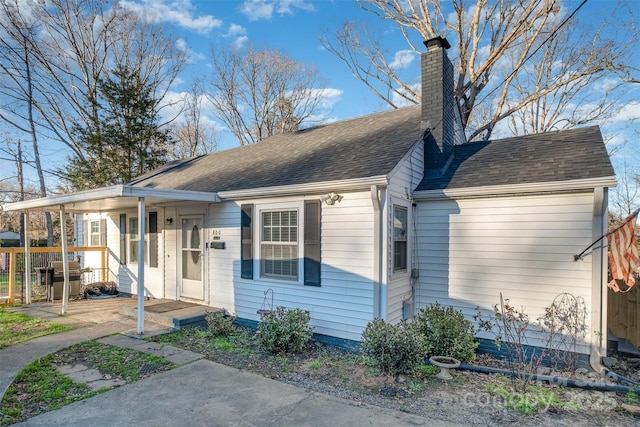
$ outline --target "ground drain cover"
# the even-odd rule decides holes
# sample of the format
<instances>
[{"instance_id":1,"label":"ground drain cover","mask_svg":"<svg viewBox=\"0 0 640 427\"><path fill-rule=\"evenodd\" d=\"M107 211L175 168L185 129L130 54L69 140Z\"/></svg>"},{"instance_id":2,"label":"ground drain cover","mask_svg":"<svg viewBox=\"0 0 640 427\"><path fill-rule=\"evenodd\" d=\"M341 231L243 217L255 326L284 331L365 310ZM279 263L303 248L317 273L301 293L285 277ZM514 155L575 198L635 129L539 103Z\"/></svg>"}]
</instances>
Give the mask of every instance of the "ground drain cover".
<instances>
[{"instance_id":1,"label":"ground drain cover","mask_svg":"<svg viewBox=\"0 0 640 427\"><path fill-rule=\"evenodd\" d=\"M140 367L139 373L143 375L146 374L151 374L157 372L161 367L162 366L154 363L146 363Z\"/></svg>"}]
</instances>

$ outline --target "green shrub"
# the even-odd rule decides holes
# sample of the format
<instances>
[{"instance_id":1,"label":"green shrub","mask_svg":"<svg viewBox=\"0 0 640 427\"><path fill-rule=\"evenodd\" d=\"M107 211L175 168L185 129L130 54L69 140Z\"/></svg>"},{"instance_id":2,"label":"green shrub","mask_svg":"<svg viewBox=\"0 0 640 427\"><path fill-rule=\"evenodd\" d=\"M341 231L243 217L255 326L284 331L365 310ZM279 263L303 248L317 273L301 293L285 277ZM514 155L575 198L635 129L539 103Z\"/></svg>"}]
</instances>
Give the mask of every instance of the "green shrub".
<instances>
[{"instance_id":1,"label":"green shrub","mask_svg":"<svg viewBox=\"0 0 640 427\"><path fill-rule=\"evenodd\" d=\"M437 302L429 307L421 309L413 318L412 325L417 331L425 337L425 352L427 356L446 356L454 358L467 363L475 358L475 351L479 344L475 340L475 329L470 321L466 320L461 312L456 310L452 306L444 307Z\"/></svg>"},{"instance_id":2,"label":"green shrub","mask_svg":"<svg viewBox=\"0 0 640 427\"><path fill-rule=\"evenodd\" d=\"M313 329L309 324L310 320L310 312L306 310L297 309L287 309L284 307L277 307L276 310L261 315L261 319L258 327L260 347L264 350L273 353L293 353L302 351L305 345L310 339L312 335Z\"/></svg>"},{"instance_id":3,"label":"green shrub","mask_svg":"<svg viewBox=\"0 0 640 427\"><path fill-rule=\"evenodd\" d=\"M225 309L224 311L208 312L206 316L206 320L208 327L210 331L214 336L221 337L228 337L234 333L234 328L233 324L234 318L227 313Z\"/></svg>"},{"instance_id":4,"label":"green shrub","mask_svg":"<svg viewBox=\"0 0 640 427\"><path fill-rule=\"evenodd\" d=\"M404 321L394 325L387 323L381 319L376 319L367 325L362 335L361 348L364 354L372 359L380 370L395 375L412 373L422 364L423 360L425 343L424 338Z\"/></svg>"}]
</instances>

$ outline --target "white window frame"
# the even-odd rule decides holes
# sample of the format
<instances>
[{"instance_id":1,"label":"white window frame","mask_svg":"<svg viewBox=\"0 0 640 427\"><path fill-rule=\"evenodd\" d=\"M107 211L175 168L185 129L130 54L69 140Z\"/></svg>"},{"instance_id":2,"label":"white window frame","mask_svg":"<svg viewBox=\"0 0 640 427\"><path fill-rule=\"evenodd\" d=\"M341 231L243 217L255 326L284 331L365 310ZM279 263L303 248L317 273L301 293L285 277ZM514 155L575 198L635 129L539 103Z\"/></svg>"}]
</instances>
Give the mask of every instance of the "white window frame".
<instances>
[{"instance_id":1,"label":"white window frame","mask_svg":"<svg viewBox=\"0 0 640 427\"><path fill-rule=\"evenodd\" d=\"M262 204L256 205L255 210L257 218L257 226L254 230L254 252L257 256L254 256L254 272L257 272L258 277L262 280L293 284L302 284L304 279L303 239L304 233L304 222L301 216L304 211L304 200L299 202ZM296 243L297 251L297 273L295 278L290 278L283 276L265 274L263 270L263 252L262 248L263 244L263 213L268 212L282 212L284 211L295 211L297 219L297 239Z\"/></svg>"},{"instance_id":2,"label":"white window frame","mask_svg":"<svg viewBox=\"0 0 640 427\"><path fill-rule=\"evenodd\" d=\"M88 238L89 242L88 246L94 247L95 246L101 246L101 239L102 231L100 226L102 221L101 219L89 219L88 222ZM94 232L94 225L96 229Z\"/></svg>"},{"instance_id":3,"label":"white window frame","mask_svg":"<svg viewBox=\"0 0 640 427\"><path fill-rule=\"evenodd\" d=\"M391 247L391 272L393 276L397 275L408 274L410 267L410 234L411 226L410 222L411 215L411 211L409 206L399 203L393 203L391 209L391 235L390 233ZM396 219L396 209L402 209L406 214L406 219L404 239L396 239L396 229L395 225ZM396 266L396 242L404 242L405 246L405 252L404 267L398 268Z\"/></svg>"},{"instance_id":4,"label":"white window frame","mask_svg":"<svg viewBox=\"0 0 640 427\"><path fill-rule=\"evenodd\" d=\"M127 222L128 226L127 235L127 240L128 244L127 249L127 260L128 264L138 264L137 245L139 240L138 235L138 216L127 216ZM149 266L149 261L148 240L149 236L148 227L148 221L145 220L144 245L144 249L145 257L144 264ZM132 225L133 221L135 221L135 227ZM134 258L134 247L136 255ZM144 219L147 219L146 214Z\"/></svg>"}]
</instances>

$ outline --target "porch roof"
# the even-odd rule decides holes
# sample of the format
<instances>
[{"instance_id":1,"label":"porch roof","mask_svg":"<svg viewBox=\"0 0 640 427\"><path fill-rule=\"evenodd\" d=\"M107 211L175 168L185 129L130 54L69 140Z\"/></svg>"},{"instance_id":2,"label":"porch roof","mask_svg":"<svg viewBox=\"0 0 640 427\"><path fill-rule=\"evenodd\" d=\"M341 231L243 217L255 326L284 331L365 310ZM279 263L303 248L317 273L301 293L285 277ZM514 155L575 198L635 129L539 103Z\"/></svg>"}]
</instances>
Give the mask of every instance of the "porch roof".
<instances>
[{"instance_id":1,"label":"porch roof","mask_svg":"<svg viewBox=\"0 0 640 427\"><path fill-rule=\"evenodd\" d=\"M2 210L9 211L29 211L36 210L47 211L58 210L59 206L64 206L67 212L89 212L119 210L132 208L136 208L139 198L143 197L147 207L178 200L186 201L219 202L220 198L217 193L185 190L171 190L147 187L138 187L125 184L67 194L58 195L12 203L2 204Z\"/></svg>"}]
</instances>

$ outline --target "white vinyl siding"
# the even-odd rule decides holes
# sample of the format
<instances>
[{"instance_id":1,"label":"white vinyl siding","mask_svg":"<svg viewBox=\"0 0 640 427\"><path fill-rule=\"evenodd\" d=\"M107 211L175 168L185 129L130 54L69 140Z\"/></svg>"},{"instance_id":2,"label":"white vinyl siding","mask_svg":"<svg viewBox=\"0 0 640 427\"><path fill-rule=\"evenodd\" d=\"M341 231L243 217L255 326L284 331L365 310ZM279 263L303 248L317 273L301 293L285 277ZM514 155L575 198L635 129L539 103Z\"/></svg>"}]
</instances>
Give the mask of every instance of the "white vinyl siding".
<instances>
[{"instance_id":1,"label":"white vinyl siding","mask_svg":"<svg viewBox=\"0 0 640 427\"><path fill-rule=\"evenodd\" d=\"M514 306L525 311L533 321L543 315L545 307L549 306L558 294L566 292L584 299L590 312L592 285L591 259L587 257L581 262L574 262L574 256L592 242L593 194L586 194L488 198L475 200L419 201L417 215L419 277L416 290L417 309L436 302L461 309L470 320L478 307L488 315L500 300L500 293ZM536 345L536 336L531 336L530 344Z\"/></svg>"},{"instance_id":2,"label":"white vinyl siding","mask_svg":"<svg viewBox=\"0 0 640 427\"><path fill-rule=\"evenodd\" d=\"M115 212L109 215L107 223L107 237L109 242L117 242L118 247L112 247L109 255L108 262L110 277L117 277L118 291L134 295L137 295L137 261L128 260L129 264L121 266L118 255L120 244L120 214L126 214L128 248L130 252L132 245L130 232L137 236L137 212L133 211L126 212ZM150 267L145 262L145 296L156 298L172 297L165 294L164 266L165 268L164 219L163 210L157 210L158 241L157 250L158 267ZM145 241L146 260L148 258L148 246ZM137 254L137 241L134 237L135 243L135 251ZM135 228L131 228L133 221Z\"/></svg>"},{"instance_id":3,"label":"white vinyl siding","mask_svg":"<svg viewBox=\"0 0 640 427\"><path fill-rule=\"evenodd\" d=\"M240 253L241 249L240 232L240 205L232 202L224 202L210 205L209 214L209 233L213 230L219 233L220 241L225 242L225 249L208 249L208 262L210 305L215 307L224 308L233 313L237 312L236 300L238 287L235 282L236 278L240 278ZM262 290L256 290L257 294L261 294Z\"/></svg>"},{"instance_id":4,"label":"white vinyl siding","mask_svg":"<svg viewBox=\"0 0 640 427\"><path fill-rule=\"evenodd\" d=\"M221 231L221 239L227 243L226 250L209 250L211 299L210 305L227 309L241 318L259 320L257 310L262 307L266 290L273 289L274 306L305 309L311 311L311 323L316 333L352 340L360 340L361 334L373 315L373 209L369 192L341 193L343 200L332 206L323 205L321 211L321 267L322 287L307 286L286 280L260 277L256 274L253 280L241 279L240 262L240 206L243 202L226 202L212 205L210 211L210 226ZM266 204L276 202L280 205L287 206L288 201L281 199L260 200ZM302 198L291 198L289 205L294 206L302 202ZM261 203L254 202L258 211Z\"/></svg>"},{"instance_id":5,"label":"white vinyl siding","mask_svg":"<svg viewBox=\"0 0 640 427\"><path fill-rule=\"evenodd\" d=\"M385 226L387 241L383 248L388 255L383 258L384 263L387 267L387 273L385 277L388 282L386 288L386 320L390 322L397 322L403 318L403 302L412 302L413 296L410 274L414 259L413 208L411 204L411 194L420 182L423 176L424 158L424 148L422 143L417 143L396 167L390 175L388 190L388 201L387 206L399 206L407 208L408 238L406 247L407 251L407 268L394 271L393 260L394 251L393 232L393 225L394 219L393 208L386 208L387 228Z\"/></svg>"}]
</instances>

